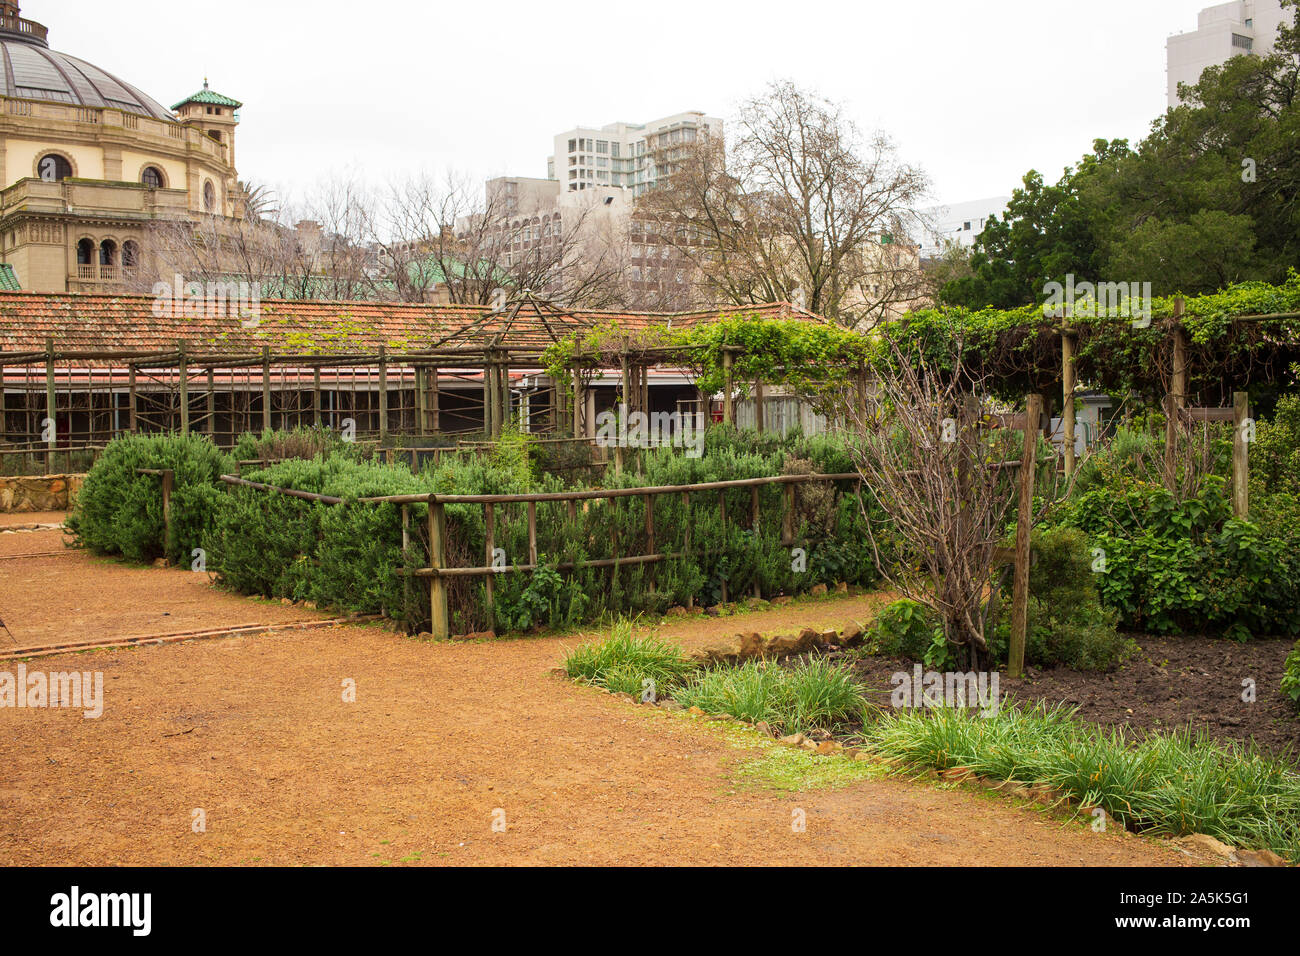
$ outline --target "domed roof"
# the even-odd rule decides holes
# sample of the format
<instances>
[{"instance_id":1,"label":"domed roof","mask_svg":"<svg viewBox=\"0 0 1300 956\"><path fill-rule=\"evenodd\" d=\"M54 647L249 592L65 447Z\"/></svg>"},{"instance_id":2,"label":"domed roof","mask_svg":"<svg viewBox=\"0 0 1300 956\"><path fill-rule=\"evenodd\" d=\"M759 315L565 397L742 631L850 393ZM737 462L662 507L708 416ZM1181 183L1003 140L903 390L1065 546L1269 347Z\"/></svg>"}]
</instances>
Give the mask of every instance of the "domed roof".
<instances>
[{"instance_id":1,"label":"domed roof","mask_svg":"<svg viewBox=\"0 0 1300 956\"><path fill-rule=\"evenodd\" d=\"M0 18L0 51L4 55L0 75L0 95L96 108L109 107L173 122L174 114L135 87L84 60L47 49L44 28L30 21L5 16Z\"/></svg>"}]
</instances>

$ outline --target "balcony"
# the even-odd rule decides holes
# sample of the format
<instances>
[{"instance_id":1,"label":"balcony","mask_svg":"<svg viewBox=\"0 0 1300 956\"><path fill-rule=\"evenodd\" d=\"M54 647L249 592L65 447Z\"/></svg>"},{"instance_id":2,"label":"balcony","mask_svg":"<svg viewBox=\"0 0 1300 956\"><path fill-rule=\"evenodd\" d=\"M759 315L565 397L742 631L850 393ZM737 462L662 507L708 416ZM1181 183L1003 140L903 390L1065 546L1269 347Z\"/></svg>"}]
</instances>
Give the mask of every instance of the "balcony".
<instances>
[{"instance_id":1,"label":"balcony","mask_svg":"<svg viewBox=\"0 0 1300 956\"><path fill-rule=\"evenodd\" d=\"M9 16L0 16L0 33L7 33L14 34L38 43L43 46L48 46L48 32L47 27L39 23L19 17Z\"/></svg>"}]
</instances>

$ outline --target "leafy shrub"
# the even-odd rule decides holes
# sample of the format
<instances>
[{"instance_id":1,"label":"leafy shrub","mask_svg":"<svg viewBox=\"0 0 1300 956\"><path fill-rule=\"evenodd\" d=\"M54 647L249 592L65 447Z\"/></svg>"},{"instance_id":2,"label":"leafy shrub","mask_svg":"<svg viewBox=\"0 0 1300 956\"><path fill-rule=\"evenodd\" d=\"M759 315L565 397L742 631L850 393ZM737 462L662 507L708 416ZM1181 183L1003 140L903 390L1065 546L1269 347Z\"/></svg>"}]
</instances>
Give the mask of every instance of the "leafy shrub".
<instances>
[{"instance_id":1,"label":"leafy shrub","mask_svg":"<svg viewBox=\"0 0 1300 956\"><path fill-rule=\"evenodd\" d=\"M1102 606L1097 585L1099 575L1085 534L1076 528L1036 529L1031 539L1031 562L1025 655L1026 663L1046 667L1061 665L1078 670L1110 670L1131 653L1134 644L1117 631L1118 611ZM994 610L989 644L996 657L1005 661L1010 638L1010 597L1004 590Z\"/></svg>"},{"instance_id":2,"label":"leafy shrub","mask_svg":"<svg viewBox=\"0 0 1300 956\"><path fill-rule=\"evenodd\" d=\"M351 452L353 457L359 458L365 446L343 441L339 434L325 427L299 427L288 430L267 429L260 433L249 432L239 435L232 454L236 461L277 461L287 459L310 459L335 453L344 454Z\"/></svg>"},{"instance_id":3,"label":"leafy shrub","mask_svg":"<svg viewBox=\"0 0 1300 956\"><path fill-rule=\"evenodd\" d=\"M1197 495L1181 501L1156 482L1112 472L1107 479L1074 495L1057 520L1060 524L1082 530L1089 536L1088 546L1104 558L1104 571L1095 577L1104 604L1117 610L1124 626L1162 634L1188 630L1219 632L1243 640L1255 635L1300 634L1300 527L1295 520L1300 513L1293 499L1282 496L1263 497L1254 504L1251 522L1233 517L1224 480L1210 475Z\"/></svg>"},{"instance_id":4,"label":"leafy shrub","mask_svg":"<svg viewBox=\"0 0 1300 956\"><path fill-rule=\"evenodd\" d=\"M247 474L250 481L347 499L345 504L332 505L241 487L230 488L208 538L209 568L220 573L223 582L241 592L306 600L361 613L385 613L400 619L417 612L418 604L399 571L404 567L424 566L425 554L402 555L401 508L387 503L378 505L357 503L356 498L415 493L428 489L402 465L389 466L332 456L328 459L290 460ZM428 507L418 504L410 506L412 528L422 528Z\"/></svg>"},{"instance_id":5,"label":"leafy shrub","mask_svg":"<svg viewBox=\"0 0 1300 956\"><path fill-rule=\"evenodd\" d=\"M930 610L916 601L908 599L900 599L883 608L868 629L866 645L872 652L892 656L903 657L916 661L924 661L934 645L943 639L942 627Z\"/></svg>"},{"instance_id":6,"label":"leafy shrub","mask_svg":"<svg viewBox=\"0 0 1300 956\"><path fill-rule=\"evenodd\" d=\"M647 635L634 636L632 623L625 619L615 623L611 637L602 642L584 644L566 653L563 665L569 678L604 687L614 693L626 693L639 697L647 687L652 687L656 696L668 696L681 686L696 667L684 657L680 646Z\"/></svg>"},{"instance_id":7,"label":"leafy shrub","mask_svg":"<svg viewBox=\"0 0 1300 956\"><path fill-rule=\"evenodd\" d=\"M231 462L207 437L196 435L131 435L117 438L108 445L87 475L67 524L87 547L102 553L119 554L133 561L146 562L161 557L189 564L193 549L200 547L213 524L223 497L218 487L220 474L231 470ZM171 469L175 474L170 508L173 541L165 543L160 476L135 474L140 469Z\"/></svg>"},{"instance_id":8,"label":"leafy shrub","mask_svg":"<svg viewBox=\"0 0 1300 956\"><path fill-rule=\"evenodd\" d=\"M1291 700L1296 709L1300 712L1300 642L1297 642L1285 661L1284 672L1280 687L1283 694Z\"/></svg>"},{"instance_id":9,"label":"leafy shrub","mask_svg":"<svg viewBox=\"0 0 1300 956\"><path fill-rule=\"evenodd\" d=\"M708 605L757 593L767 596L796 593L820 582L874 583L876 574L853 481L800 488L795 495L795 545L806 549L807 567L800 567L784 537L785 489L775 485L758 487L758 523L754 523L751 488L725 490L725 521L716 495L660 495L653 499L654 551L671 556L660 562L560 570L585 561L651 552L644 497L588 500L571 509L568 502L536 503L537 571L500 573L492 579L492 601L483 578L453 578L448 582L452 629L457 632L565 627L618 615L661 615L671 606L695 602ZM230 586L249 593L313 600L351 610L400 616L412 631L428 623L427 584L403 579L402 569L428 566L424 504L411 505L411 549L401 553L400 509L391 505L326 505L238 488L212 537L213 566ZM413 476L405 466L357 460L353 449L310 460L285 461L245 476L258 482L349 499L398 494L511 494L561 491L566 483L554 474L536 474L530 462L532 440L510 431L486 456L448 459ZM721 428L703 458L690 459L669 449L644 449L622 474L605 474L603 484L610 488L685 484L768 476L791 468L845 468L841 440L744 434ZM451 566L483 566L504 552L506 568L526 563L529 552L527 510L523 504L495 505L492 559L488 559L485 511L478 503L446 506L446 559Z\"/></svg>"},{"instance_id":10,"label":"leafy shrub","mask_svg":"<svg viewBox=\"0 0 1300 956\"><path fill-rule=\"evenodd\" d=\"M802 661L790 669L771 662L750 660L736 667L719 668L702 673L675 693L675 700L687 707L695 706L708 713L725 714L750 722L766 721L773 730L785 734L827 728L863 718L864 699L851 670L820 657Z\"/></svg>"}]
</instances>

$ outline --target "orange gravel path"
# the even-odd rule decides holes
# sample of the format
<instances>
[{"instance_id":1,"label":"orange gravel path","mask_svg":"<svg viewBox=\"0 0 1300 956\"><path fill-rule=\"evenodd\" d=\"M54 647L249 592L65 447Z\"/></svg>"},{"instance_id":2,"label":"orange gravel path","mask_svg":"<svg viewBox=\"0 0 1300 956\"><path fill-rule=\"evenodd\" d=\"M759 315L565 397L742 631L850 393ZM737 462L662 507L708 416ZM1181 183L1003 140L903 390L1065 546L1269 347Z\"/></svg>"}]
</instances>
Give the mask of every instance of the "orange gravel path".
<instances>
[{"instance_id":1,"label":"orange gravel path","mask_svg":"<svg viewBox=\"0 0 1300 956\"><path fill-rule=\"evenodd\" d=\"M344 627L55 657L29 663L31 670L100 670L105 682L104 714L95 721L70 710L0 708L0 863L7 864L763 864L914 864L1151 865L1184 863L1188 858L1164 844L1119 832L1095 834L1086 826L988 794L893 778L863 780L842 789L787 793L736 782L735 766L776 746L696 718L624 702L550 674L571 639L545 638L484 643L421 643L376 627ZM720 620L684 619L663 630L689 643L719 631L840 623L869 613L874 599L861 597L793 605ZM191 592L188 573L134 568L103 598L130 605L140 600L128 587L149 587L160 608ZM56 629L75 601L48 605L42 626ZM45 570L79 568L86 587L89 558L64 558ZM266 606L245 602L225 623L258 617ZM792 832L793 811L806 813L807 832ZM196 810L203 810L207 832L192 832ZM355 703L342 699L348 681L355 682ZM42 579L33 566L29 588Z\"/></svg>"}]
</instances>

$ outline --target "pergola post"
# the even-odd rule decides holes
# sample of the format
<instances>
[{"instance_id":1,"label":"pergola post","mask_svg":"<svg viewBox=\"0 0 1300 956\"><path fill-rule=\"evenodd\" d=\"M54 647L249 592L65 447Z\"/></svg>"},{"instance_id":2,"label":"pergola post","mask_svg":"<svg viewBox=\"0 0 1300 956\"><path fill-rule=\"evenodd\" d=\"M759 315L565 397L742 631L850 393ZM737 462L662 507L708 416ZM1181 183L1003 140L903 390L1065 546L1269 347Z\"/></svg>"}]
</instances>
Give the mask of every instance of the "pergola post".
<instances>
[{"instance_id":1,"label":"pergola post","mask_svg":"<svg viewBox=\"0 0 1300 956\"><path fill-rule=\"evenodd\" d=\"M206 433L215 443L215 376L213 367L208 367L206 375Z\"/></svg>"},{"instance_id":2,"label":"pergola post","mask_svg":"<svg viewBox=\"0 0 1300 956\"><path fill-rule=\"evenodd\" d=\"M129 431L133 434L138 433L138 406L136 380L136 367L133 363L128 370L129 425Z\"/></svg>"},{"instance_id":3,"label":"pergola post","mask_svg":"<svg viewBox=\"0 0 1300 956\"><path fill-rule=\"evenodd\" d=\"M1170 392L1166 397L1166 438L1164 472L1165 487L1172 492L1176 484L1177 470L1176 453L1178 421L1181 410L1187 405L1187 336L1182 324L1184 299L1177 297L1174 306L1173 351Z\"/></svg>"},{"instance_id":4,"label":"pergola post","mask_svg":"<svg viewBox=\"0 0 1300 956\"><path fill-rule=\"evenodd\" d=\"M379 438L381 443L387 440L388 434L388 369L385 344L380 344L378 351L378 398Z\"/></svg>"},{"instance_id":5,"label":"pergola post","mask_svg":"<svg viewBox=\"0 0 1300 956\"><path fill-rule=\"evenodd\" d=\"M45 420L42 424L42 431L46 434L47 454L47 472L52 473L54 469L55 459L55 452L57 445L57 429L55 375L55 354L53 337L49 337L47 341L46 376L46 413Z\"/></svg>"},{"instance_id":6,"label":"pergola post","mask_svg":"<svg viewBox=\"0 0 1300 956\"><path fill-rule=\"evenodd\" d=\"M1069 330L1063 330L1061 334L1062 364L1062 382L1063 404L1062 408L1063 442L1065 476L1067 481L1074 476L1076 465L1076 418L1074 392L1076 383L1075 370L1075 334Z\"/></svg>"},{"instance_id":7,"label":"pergola post","mask_svg":"<svg viewBox=\"0 0 1300 956\"><path fill-rule=\"evenodd\" d=\"M723 358L723 365L725 376L724 394L723 399L724 422L730 425L735 426L735 407L733 393L733 356L730 350L724 347Z\"/></svg>"},{"instance_id":8,"label":"pergola post","mask_svg":"<svg viewBox=\"0 0 1300 956\"><path fill-rule=\"evenodd\" d=\"M180 420L180 430L183 435L189 435L190 417L188 381L188 366L185 340L180 340L177 344L177 365Z\"/></svg>"},{"instance_id":9,"label":"pergola post","mask_svg":"<svg viewBox=\"0 0 1300 956\"><path fill-rule=\"evenodd\" d=\"M271 402L271 367L270 346L263 346L262 353L262 364L263 368L262 383L263 408L262 413L263 431L270 431L272 427Z\"/></svg>"}]
</instances>

